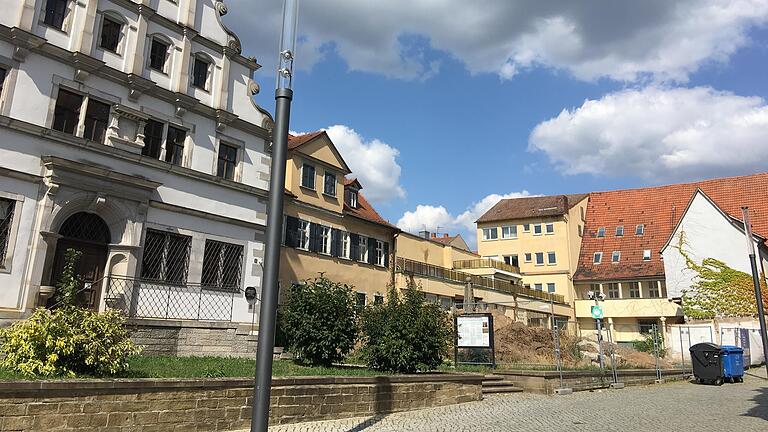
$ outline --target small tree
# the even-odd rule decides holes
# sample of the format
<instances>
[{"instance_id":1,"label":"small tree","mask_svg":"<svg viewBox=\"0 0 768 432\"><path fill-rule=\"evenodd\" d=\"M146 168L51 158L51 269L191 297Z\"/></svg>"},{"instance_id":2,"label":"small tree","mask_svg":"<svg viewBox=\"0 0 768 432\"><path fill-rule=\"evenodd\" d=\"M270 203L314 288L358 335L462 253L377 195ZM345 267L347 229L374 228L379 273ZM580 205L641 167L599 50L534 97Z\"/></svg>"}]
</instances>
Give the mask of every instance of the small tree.
<instances>
[{"instance_id":1,"label":"small tree","mask_svg":"<svg viewBox=\"0 0 768 432\"><path fill-rule=\"evenodd\" d=\"M62 307L76 305L76 300L77 292L81 286L82 280L81 276L77 273L77 264L83 253L70 247L65 251L64 258L64 265L61 276L56 285L56 304Z\"/></svg>"},{"instance_id":2,"label":"small tree","mask_svg":"<svg viewBox=\"0 0 768 432\"><path fill-rule=\"evenodd\" d=\"M413 281L409 281L401 296L394 287L390 287L388 297L385 303L366 308L362 316L362 330L364 343L362 354L369 367L380 370L404 373L433 370L439 366L448 354L452 340L452 326L450 318L438 305L427 302L424 294Z\"/></svg>"},{"instance_id":3,"label":"small tree","mask_svg":"<svg viewBox=\"0 0 768 432\"><path fill-rule=\"evenodd\" d=\"M358 334L358 330L355 309L355 296L351 286L331 281L322 274L318 278L291 286L287 298L287 303L283 313L283 327L288 347L295 355L297 359L308 364L328 366L336 362L341 362L353 348Z\"/></svg>"}]
</instances>

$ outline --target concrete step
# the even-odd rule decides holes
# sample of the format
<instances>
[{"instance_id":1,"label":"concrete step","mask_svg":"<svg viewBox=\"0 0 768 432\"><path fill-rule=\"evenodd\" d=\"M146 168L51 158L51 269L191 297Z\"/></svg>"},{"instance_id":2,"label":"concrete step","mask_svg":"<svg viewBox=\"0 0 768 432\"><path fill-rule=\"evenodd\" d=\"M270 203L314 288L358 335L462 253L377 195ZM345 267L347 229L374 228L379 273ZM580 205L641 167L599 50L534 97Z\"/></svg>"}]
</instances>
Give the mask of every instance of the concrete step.
<instances>
[{"instance_id":1,"label":"concrete step","mask_svg":"<svg viewBox=\"0 0 768 432\"><path fill-rule=\"evenodd\" d=\"M483 384L482 388L483 394L502 394L515 393L524 392L523 388L516 386L512 383L502 382L503 383Z\"/></svg>"}]
</instances>

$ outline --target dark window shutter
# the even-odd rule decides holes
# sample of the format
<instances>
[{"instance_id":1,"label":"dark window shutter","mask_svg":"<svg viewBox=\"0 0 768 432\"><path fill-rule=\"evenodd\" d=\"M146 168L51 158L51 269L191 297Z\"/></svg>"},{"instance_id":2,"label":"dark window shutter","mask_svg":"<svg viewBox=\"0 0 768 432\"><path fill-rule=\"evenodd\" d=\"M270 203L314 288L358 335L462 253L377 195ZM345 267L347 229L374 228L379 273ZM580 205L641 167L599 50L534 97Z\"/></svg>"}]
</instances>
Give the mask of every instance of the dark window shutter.
<instances>
[{"instance_id":1,"label":"dark window shutter","mask_svg":"<svg viewBox=\"0 0 768 432\"><path fill-rule=\"evenodd\" d=\"M321 226L312 222L310 225L310 231L309 250L313 252L318 252L320 249L320 234Z\"/></svg>"},{"instance_id":2,"label":"dark window shutter","mask_svg":"<svg viewBox=\"0 0 768 432\"><path fill-rule=\"evenodd\" d=\"M340 230L335 228L331 230L331 256L338 257L341 253L341 245L340 243L341 239Z\"/></svg>"},{"instance_id":3,"label":"dark window shutter","mask_svg":"<svg viewBox=\"0 0 768 432\"><path fill-rule=\"evenodd\" d=\"M360 256L359 249L359 235L350 233L350 259L358 261Z\"/></svg>"},{"instance_id":4,"label":"dark window shutter","mask_svg":"<svg viewBox=\"0 0 768 432\"><path fill-rule=\"evenodd\" d=\"M375 264L376 262L376 239L372 238L368 238L368 263L371 264Z\"/></svg>"},{"instance_id":5,"label":"dark window shutter","mask_svg":"<svg viewBox=\"0 0 768 432\"><path fill-rule=\"evenodd\" d=\"M298 239L299 219L294 217L286 216L286 224L285 245L288 247L292 247L294 248L298 246Z\"/></svg>"},{"instance_id":6,"label":"dark window shutter","mask_svg":"<svg viewBox=\"0 0 768 432\"><path fill-rule=\"evenodd\" d=\"M388 242L384 242L384 249L383 247L384 255L384 266L387 267L389 266L389 244Z\"/></svg>"}]
</instances>

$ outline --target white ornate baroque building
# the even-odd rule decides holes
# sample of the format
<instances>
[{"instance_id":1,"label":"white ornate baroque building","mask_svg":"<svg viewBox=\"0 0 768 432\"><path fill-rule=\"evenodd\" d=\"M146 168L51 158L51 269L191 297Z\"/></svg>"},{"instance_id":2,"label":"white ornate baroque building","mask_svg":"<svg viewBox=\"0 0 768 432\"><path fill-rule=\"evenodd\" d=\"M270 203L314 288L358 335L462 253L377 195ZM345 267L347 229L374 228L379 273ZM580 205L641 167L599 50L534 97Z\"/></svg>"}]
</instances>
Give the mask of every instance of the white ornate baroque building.
<instances>
[{"instance_id":1,"label":"white ornate baroque building","mask_svg":"<svg viewBox=\"0 0 768 432\"><path fill-rule=\"evenodd\" d=\"M50 296L62 270L64 253L70 248L83 252L77 268L84 279L79 301L94 308L123 308L132 318L186 320L198 326L200 321L250 323L253 317L242 291L247 286L260 287L269 167L270 115L252 100L259 87L250 78L259 65L241 54L240 40L220 22L227 9L223 1L203 0L0 0L0 255L0 324L24 317L34 309L56 301Z\"/></svg>"}]
</instances>

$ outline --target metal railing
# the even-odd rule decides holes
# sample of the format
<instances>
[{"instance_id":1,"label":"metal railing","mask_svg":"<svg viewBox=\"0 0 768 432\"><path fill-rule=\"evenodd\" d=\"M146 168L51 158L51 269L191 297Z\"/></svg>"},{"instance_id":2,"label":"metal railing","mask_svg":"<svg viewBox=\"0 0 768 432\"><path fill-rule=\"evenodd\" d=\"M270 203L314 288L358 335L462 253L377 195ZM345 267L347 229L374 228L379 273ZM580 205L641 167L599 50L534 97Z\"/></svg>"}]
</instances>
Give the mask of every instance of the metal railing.
<instances>
[{"instance_id":1,"label":"metal railing","mask_svg":"<svg viewBox=\"0 0 768 432\"><path fill-rule=\"evenodd\" d=\"M216 287L198 284L177 284L145 279L115 276L109 276L105 298L106 308L121 310L130 318L181 319L186 320L231 321L235 296L240 294L240 289L235 287Z\"/></svg>"},{"instance_id":2,"label":"metal railing","mask_svg":"<svg viewBox=\"0 0 768 432\"><path fill-rule=\"evenodd\" d=\"M505 280L499 280L470 274L455 270L398 257L396 263L398 272L420 276L429 277L450 281L462 284L466 283L468 277L474 287L494 290L511 294L544 300L548 302L550 300L556 303L565 303L563 296L527 288L521 285L517 285Z\"/></svg>"},{"instance_id":3,"label":"metal railing","mask_svg":"<svg viewBox=\"0 0 768 432\"><path fill-rule=\"evenodd\" d=\"M465 269L471 269L492 268L512 273L520 274L519 267L500 261L493 259L475 259L473 260L459 260L453 262L453 267L458 270Z\"/></svg>"}]
</instances>

